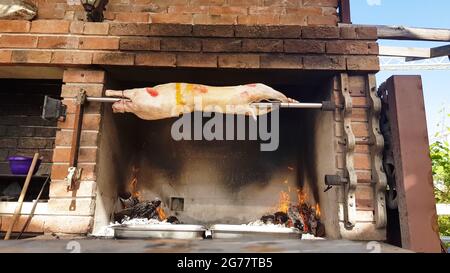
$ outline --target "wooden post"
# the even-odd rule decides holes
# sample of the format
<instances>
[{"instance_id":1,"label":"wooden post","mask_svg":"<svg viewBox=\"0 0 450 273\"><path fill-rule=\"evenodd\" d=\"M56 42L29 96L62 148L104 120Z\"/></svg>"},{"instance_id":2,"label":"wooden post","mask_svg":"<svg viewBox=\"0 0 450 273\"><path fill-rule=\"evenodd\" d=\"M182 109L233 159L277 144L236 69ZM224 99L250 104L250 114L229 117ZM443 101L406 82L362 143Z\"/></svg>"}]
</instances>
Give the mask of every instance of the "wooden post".
<instances>
[{"instance_id":1,"label":"wooden post","mask_svg":"<svg viewBox=\"0 0 450 273\"><path fill-rule=\"evenodd\" d=\"M18 200L18 204L17 205L10 225L5 236L4 240L9 240L15 223L20 215L24 199L31 180L36 165L39 158L39 153L35 153L34 157L26 178L25 182Z\"/></svg>"}]
</instances>

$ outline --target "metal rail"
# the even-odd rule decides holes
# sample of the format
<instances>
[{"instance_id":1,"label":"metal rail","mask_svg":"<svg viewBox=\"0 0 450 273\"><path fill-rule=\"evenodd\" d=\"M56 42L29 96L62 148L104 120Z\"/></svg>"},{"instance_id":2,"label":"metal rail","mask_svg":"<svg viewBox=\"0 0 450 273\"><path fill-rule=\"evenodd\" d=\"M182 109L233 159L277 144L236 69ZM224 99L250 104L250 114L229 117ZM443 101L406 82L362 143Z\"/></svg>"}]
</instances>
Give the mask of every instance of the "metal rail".
<instances>
[{"instance_id":1,"label":"metal rail","mask_svg":"<svg viewBox=\"0 0 450 273\"><path fill-rule=\"evenodd\" d=\"M258 107L269 107L273 105L277 105L281 108L306 109L321 109L325 111L333 111L337 107L329 102L315 103L281 103L275 102L273 103L252 103L253 106ZM101 97L87 97L86 100L90 102L113 103L123 100L126 101L131 101L128 99L119 98Z\"/></svg>"}]
</instances>

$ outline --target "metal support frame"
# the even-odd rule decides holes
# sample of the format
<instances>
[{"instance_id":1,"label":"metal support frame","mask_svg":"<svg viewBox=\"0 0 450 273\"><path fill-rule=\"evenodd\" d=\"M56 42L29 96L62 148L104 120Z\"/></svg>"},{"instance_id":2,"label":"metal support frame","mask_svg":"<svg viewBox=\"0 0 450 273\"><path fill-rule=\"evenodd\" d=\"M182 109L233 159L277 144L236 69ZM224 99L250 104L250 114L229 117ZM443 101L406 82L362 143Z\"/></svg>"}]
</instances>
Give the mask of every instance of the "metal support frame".
<instances>
[{"instance_id":1,"label":"metal support frame","mask_svg":"<svg viewBox=\"0 0 450 273\"><path fill-rule=\"evenodd\" d=\"M341 93L344 100L344 107L342 111L343 122L345 138L344 140L346 148L345 153L345 173L348 183L344 183L344 194L345 198L344 215L345 224L346 228L353 228L356 223L356 197L357 177L354 165L354 155L356 143L356 138L353 132L351 119L353 107L352 99L350 93L348 74L343 73L340 75L341 89Z\"/></svg>"},{"instance_id":2,"label":"metal support frame","mask_svg":"<svg viewBox=\"0 0 450 273\"><path fill-rule=\"evenodd\" d=\"M78 158L80 143L81 134L83 117L84 113L84 107L86 100L86 90L80 90L76 100L76 109L75 116L74 127L72 135L72 144L70 154L69 163L68 174L65 180L67 184L67 190L72 191L76 189L76 183L81 177L82 168L78 168Z\"/></svg>"},{"instance_id":3,"label":"metal support frame","mask_svg":"<svg viewBox=\"0 0 450 273\"><path fill-rule=\"evenodd\" d=\"M421 76L393 76L387 80L385 87L387 91L388 114L392 135L392 141L394 158L396 186L401 234L402 247L418 252L440 252L441 250L438 232L436 208L431 171L431 160L429 154L429 147Z\"/></svg>"},{"instance_id":4,"label":"metal support frame","mask_svg":"<svg viewBox=\"0 0 450 273\"><path fill-rule=\"evenodd\" d=\"M340 22L342 23L351 24L351 17L350 4L350 0L340 0L339 3L339 10Z\"/></svg>"},{"instance_id":5,"label":"metal support frame","mask_svg":"<svg viewBox=\"0 0 450 273\"><path fill-rule=\"evenodd\" d=\"M370 142L373 144L370 146L372 179L372 183L374 190L374 198L375 220L377 228L385 228L387 223L386 208L386 202L385 198L387 186L387 177L383 167L384 138L381 133L380 124L380 118L382 106L381 99L378 97L377 92L376 79L374 74L368 74L368 85L370 100L369 118Z\"/></svg>"}]
</instances>

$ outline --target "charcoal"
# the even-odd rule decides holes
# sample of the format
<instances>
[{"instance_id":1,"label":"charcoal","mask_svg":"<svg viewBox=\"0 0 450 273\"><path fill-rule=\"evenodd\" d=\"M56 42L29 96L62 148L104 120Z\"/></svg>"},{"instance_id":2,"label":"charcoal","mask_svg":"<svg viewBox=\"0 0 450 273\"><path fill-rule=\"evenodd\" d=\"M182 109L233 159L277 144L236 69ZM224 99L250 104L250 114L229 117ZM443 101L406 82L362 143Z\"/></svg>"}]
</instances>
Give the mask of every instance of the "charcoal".
<instances>
[{"instance_id":1,"label":"charcoal","mask_svg":"<svg viewBox=\"0 0 450 273\"><path fill-rule=\"evenodd\" d=\"M287 214L288 213L280 212L276 212L274 215L275 219L274 223L277 224L286 224L288 222L289 218Z\"/></svg>"},{"instance_id":2,"label":"charcoal","mask_svg":"<svg viewBox=\"0 0 450 273\"><path fill-rule=\"evenodd\" d=\"M150 201L144 201L140 202L133 206L129 208L124 209L114 214L114 220L119 222L126 216L130 218L130 219L137 218L158 219L158 213L156 209L160 206L161 202L161 200L157 199Z\"/></svg>"},{"instance_id":3,"label":"charcoal","mask_svg":"<svg viewBox=\"0 0 450 273\"><path fill-rule=\"evenodd\" d=\"M271 224L275 222L275 216L273 215L267 215L263 216L259 219L263 222L265 223L263 224Z\"/></svg>"},{"instance_id":4,"label":"charcoal","mask_svg":"<svg viewBox=\"0 0 450 273\"><path fill-rule=\"evenodd\" d=\"M181 223L177 217L175 216L170 216L167 218L167 222L173 224L179 224Z\"/></svg>"}]
</instances>

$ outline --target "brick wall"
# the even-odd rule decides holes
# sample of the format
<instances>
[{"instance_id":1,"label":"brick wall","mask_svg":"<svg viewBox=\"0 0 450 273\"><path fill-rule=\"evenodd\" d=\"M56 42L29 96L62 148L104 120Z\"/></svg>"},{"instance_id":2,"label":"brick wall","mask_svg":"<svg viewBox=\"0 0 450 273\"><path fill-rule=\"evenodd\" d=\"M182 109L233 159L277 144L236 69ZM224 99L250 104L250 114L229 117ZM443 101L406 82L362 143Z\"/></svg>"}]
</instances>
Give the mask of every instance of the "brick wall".
<instances>
[{"instance_id":1,"label":"brick wall","mask_svg":"<svg viewBox=\"0 0 450 273\"><path fill-rule=\"evenodd\" d=\"M65 179L69 165L70 151L72 144L72 136L74 124L76 102L75 98L80 90L85 90L88 96L100 97L103 93L103 84L105 80L105 72L96 70L84 69L68 69L64 71L62 93L63 101L68 107L68 114L65 122L58 122L57 126L59 130L56 136L51 179L48 208L48 214L55 215L46 219L44 227L46 232L81 233L86 233L91 230L95 208L98 138L101 120L101 104L87 104L83 117L78 163L78 167L83 169L81 179L74 191L67 191L67 185Z\"/></svg>"},{"instance_id":2,"label":"brick wall","mask_svg":"<svg viewBox=\"0 0 450 273\"><path fill-rule=\"evenodd\" d=\"M9 174L10 172L7 157L18 155L32 157L35 152L39 152L43 159L38 174L50 174L52 159L56 132L56 122L51 122L43 120L40 116L42 112L41 108L43 104L45 94L55 98L59 97L61 84L55 81L15 80L0 80L0 174Z\"/></svg>"},{"instance_id":3,"label":"brick wall","mask_svg":"<svg viewBox=\"0 0 450 273\"><path fill-rule=\"evenodd\" d=\"M379 71L377 35L375 28L365 27L328 27L215 25L152 24L144 23L86 23L78 21L57 20L15 21L2 20L0 26L0 63L9 63L20 64L27 63L51 65L130 65L158 67L255 68L268 68L349 71Z\"/></svg>"},{"instance_id":4,"label":"brick wall","mask_svg":"<svg viewBox=\"0 0 450 273\"><path fill-rule=\"evenodd\" d=\"M105 14L105 19L123 22L143 22L197 24L239 24L252 25L256 24L267 25L336 25L338 18L336 11L338 0L109 0ZM82 7L78 4L80 0L33 0L39 8L38 19L51 19L84 20L85 14Z\"/></svg>"}]
</instances>

